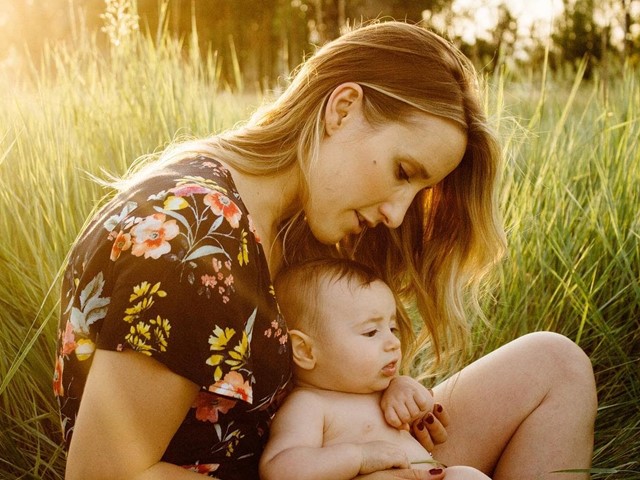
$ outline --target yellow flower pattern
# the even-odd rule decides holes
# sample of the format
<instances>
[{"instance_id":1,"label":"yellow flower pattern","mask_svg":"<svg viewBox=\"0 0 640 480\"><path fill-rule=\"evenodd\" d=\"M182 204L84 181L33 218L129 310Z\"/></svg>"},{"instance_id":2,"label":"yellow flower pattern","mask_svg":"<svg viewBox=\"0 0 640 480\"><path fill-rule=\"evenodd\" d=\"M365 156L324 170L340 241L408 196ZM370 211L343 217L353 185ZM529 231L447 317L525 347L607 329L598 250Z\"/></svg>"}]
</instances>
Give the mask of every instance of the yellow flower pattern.
<instances>
[{"instance_id":1,"label":"yellow flower pattern","mask_svg":"<svg viewBox=\"0 0 640 480\"><path fill-rule=\"evenodd\" d=\"M238 261L241 266L249 264L249 254L248 247L247 232L243 229L241 233L241 241L240 250L237 257Z\"/></svg>"},{"instance_id":2,"label":"yellow flower pattern","mask_svg":"<svg viewBox=\"0 0 640 480\"><path fill-rule=\"evenodd\" d=\"M142 297L142 299L134 305L124 310L126 315L122 319L128 323L131 323L136 320L139 319L143 312L149 309L154 303L154 294L161 298L166 297L166 292L160 289L160 281L151 287L150 283L145 281L140 284L133 287L133 292L128 299L130 303L134 302Z\"/></svg>"},{"instance_id":3,"label":"yellow flower pattern","mask_svg":"<svg viewBox=\"0 0 640 480\"><path fill-rule=\"evenodd\" d=\"M64 278L53 387L59 406L65 443L70 443L90 361L97 348L114 351L132 350L155 359L174 372L200 385L200 392L166 452L175 464L220 478L258 478L257 456L268 433L270 419L288 389L290 366L286 327L281 319L259 239L229 171L213 159L198 157L178 162L110 202L95 221L98 228L83 232L72 252Z\"/></svg>"},{"instance_id":4,"label":"yellow flower pattern","mask_svg":"<svg viewBox=\"0 0 640 480\"><path fill-rule=\"evenodd\" d=\"M161 298L166 297L166 292L160 289L162 283L158 282L153 285L146 281L133 287L133 292L128 299L130 303L137 302L133 306L125 309L125 315L122 319L128 323L132 323L137 320L136 324L131 326L128 333L125 337L125 341L130 345L133 350L137 351L149 356L155 351L165 352L167 348L171 327L169 320L162 318L159 314L154 318L146 320L141 319L143 313L149 309L154 303L154 294Z\"/></svg>"}]
</instances>

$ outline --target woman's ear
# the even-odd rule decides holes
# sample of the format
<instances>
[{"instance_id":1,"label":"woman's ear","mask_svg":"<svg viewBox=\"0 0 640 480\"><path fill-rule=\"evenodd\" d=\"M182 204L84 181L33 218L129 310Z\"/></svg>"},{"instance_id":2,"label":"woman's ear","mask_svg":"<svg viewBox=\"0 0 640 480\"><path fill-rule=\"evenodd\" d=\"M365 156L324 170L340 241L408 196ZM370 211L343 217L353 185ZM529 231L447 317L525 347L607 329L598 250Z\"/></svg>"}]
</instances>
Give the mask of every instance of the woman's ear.
<instances>
[{"instance_id":1,"label":"woman's ear","mask_svg":"<svg viewBox=\"0 0 640 480\"><path fill-rule=\"evenodd\" d=\"M313 339L309 336L299 330L294 329L288 331L290 342L292 349L294 363L299 367L306 370L310 370L314 368L316 363L316 360L313 348Z\"/></svg>"},{"instance_id":2,"label":"woman's ear","mask_svg":"<svg viewBox=\"0 0 640 480\"><path fill-rule=\"evenodd\" d=\"M340 85L334 89L329 98L326 105L324 114L325 126L325 133L330 136L337 131L344 123L347 120L362 107L363 93L362 87L358 84L353 82L347 82Z\"/></svg>"}]
</instances>

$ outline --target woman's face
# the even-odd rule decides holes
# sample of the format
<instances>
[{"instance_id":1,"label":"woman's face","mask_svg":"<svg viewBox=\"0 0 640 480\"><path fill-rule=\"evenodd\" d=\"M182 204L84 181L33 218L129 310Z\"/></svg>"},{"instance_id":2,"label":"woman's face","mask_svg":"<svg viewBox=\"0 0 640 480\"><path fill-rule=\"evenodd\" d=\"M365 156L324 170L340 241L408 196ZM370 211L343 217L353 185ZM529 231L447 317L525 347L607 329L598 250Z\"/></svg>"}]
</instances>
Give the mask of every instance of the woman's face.
<instances>
[{"instance_id":1,"label":"woman's face","mask_svg":"<svg viewBox=\"0 0 640 480\"><path fill-rule=\"evenodd\" d=\"M365 226L373 227L381 223L390 228L396 228L401 224L410 205L419 192L438 183L460 163L466 148L466 134L453 122L431 115L419 113L412 116L402 123L387 123L376 126L369 124L364 117L361 105L355 104L343 112L332 128L327 128L327 132L320 145L318 162L309 174L309 196L304 208L308 224L315 237L322 243L331 244L338 242L348 235L360 233Z\"/></svg>"}]
</instances>

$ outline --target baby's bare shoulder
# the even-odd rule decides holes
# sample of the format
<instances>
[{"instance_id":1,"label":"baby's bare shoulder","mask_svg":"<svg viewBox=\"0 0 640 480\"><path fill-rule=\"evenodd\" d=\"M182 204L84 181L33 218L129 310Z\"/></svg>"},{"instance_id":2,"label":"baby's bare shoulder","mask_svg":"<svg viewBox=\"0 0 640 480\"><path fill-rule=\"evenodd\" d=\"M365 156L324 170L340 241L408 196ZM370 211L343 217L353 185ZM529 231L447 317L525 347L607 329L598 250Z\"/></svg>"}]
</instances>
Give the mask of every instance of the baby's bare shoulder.
<instances>
[{"instance_id":1,"label":"baby's bare shoulder","mask_svg":"<svg viewBox=\"0 0 640 480\"><path fill-rule=\"evenodd\" d=\"M295 388L286 398L281 406L280 405L279 411L289 411L293 410L306 409L311 411L318 412L322 410L326 400L321 393L316 390L307 388Z\"/></svg>"}]
</instances>

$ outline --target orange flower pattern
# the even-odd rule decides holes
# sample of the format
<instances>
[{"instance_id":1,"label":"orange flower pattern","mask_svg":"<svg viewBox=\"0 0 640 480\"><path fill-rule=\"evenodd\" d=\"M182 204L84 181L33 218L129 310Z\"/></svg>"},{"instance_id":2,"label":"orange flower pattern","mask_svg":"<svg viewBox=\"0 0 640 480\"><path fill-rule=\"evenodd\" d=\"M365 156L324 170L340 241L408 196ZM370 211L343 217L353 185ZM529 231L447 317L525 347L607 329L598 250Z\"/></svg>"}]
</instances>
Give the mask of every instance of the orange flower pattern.
<instances>
[{"instance_id":1,"label":"orange flower pattern","mask_svg":"<svg viewBox=\"0 0 640 480\"><path fill-rule=\"evenodd\" d=\"M131 253L136 256L144 255L145 259L151 257L157 260L160 256L169 252L171 248L169 243L178 233L178 227L175 220L171 220L165 221L166 215L160 213L156 213L145 218L139 223L131 229L131 243L132 241Z\"/></svg>"},{"instance_id":2,"label":"orange flower pattern","mask_svg":"<svg viewBox=\"0 0 640 480\"><path fill-rule=\"evenodd\" d=\"M210 206L211 210L217 215L222 215L229 223L234 228L238 228L240 219L243 215L237 205L226 196L218 192L212 192L204 196L204 203Z\"/></svg>"},{"instance_id":3,"label":"orange flower pattern","mask_svg":"<svg viewBox=\"0 0 640 480\"><path fill-rule=\"evenodd\" d=\"M70 442L88 371L97 348L115 351L133 350L156 359L169 369L202 386L186 418L169 445L162 460L223 480L258 478L257 465L267 435L271 417L290 385L290 357L287 331L276 302L265 257L250 216L237 191L230 173L218 162L202 156L181 161L137 185L128 195L121 195L106 205L75 244L63 279L61 316L58 331L58 345L52 387L59 404L65 442Z\"/></svg>"}]
</instances>

